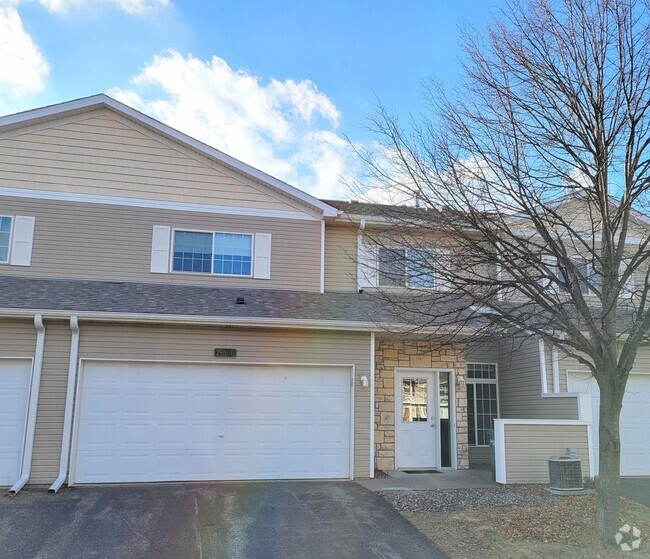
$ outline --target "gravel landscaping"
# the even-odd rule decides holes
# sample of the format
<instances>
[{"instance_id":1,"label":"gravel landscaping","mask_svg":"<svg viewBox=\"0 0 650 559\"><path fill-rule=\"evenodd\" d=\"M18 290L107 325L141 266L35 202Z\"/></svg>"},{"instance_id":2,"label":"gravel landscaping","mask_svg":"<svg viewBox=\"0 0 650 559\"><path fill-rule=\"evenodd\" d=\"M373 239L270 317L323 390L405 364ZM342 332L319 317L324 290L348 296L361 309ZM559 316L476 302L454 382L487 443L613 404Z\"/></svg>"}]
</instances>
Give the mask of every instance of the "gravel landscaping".
<instances>
[{"instance_id":1,"label":"gravel landscaping","mask_svg":"<svg viewBox=\"0 0 650 559\"><path fill-rule=\"evenodd\" d=\"M503 507L520 507L550 504L559 499L537 486L506 486L491 488L419 490L417 491L384 491L379 493L401 512L452 512L464 510Z\"/></svg>"}]
</instances>

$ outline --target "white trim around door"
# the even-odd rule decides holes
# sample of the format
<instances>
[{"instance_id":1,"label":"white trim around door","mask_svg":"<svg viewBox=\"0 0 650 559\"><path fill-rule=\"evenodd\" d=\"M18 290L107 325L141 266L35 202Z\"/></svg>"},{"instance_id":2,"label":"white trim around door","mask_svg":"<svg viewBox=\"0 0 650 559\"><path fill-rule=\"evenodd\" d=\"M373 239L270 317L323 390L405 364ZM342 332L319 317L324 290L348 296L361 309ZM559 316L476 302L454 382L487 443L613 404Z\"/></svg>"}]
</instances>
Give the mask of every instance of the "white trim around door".
<instances>
[{"instance_id":1,"label":"white trim around door","mask_svg":"<svg viewBox=\"0 0 650 559\"><path fill-rule=\"evenodd\" d=\"M455 393L455 373L450 369L404 368L397 367L394 373L395 454L395 469L428 469L457 468ZM410 382L411 394L406 396L403 390L405 380ZM448 375L441 384L441 375ZM442 442L448 446L443 453ZM407 403L404 398L411 399Z\"/></svg>"}]
</instances>

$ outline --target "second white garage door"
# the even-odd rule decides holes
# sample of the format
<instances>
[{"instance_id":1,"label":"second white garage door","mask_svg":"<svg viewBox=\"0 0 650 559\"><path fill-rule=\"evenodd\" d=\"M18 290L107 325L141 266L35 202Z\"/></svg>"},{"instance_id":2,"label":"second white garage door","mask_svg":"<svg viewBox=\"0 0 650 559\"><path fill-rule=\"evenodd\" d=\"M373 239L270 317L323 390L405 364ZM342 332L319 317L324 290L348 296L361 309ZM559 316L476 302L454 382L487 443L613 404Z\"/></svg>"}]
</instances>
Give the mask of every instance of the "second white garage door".
<instances>
[{"instance_id":1,"label":"second white garage door","mask_svg":"<svg viewBox=\"0 0 650 559\"><path fill-rule=\"evenodd\" d=\"M621 435L621 475L628 476L650 476L650 440L648 436L648 427L650 423L650 375L638 374L631 374L628 380L621 413L620 429ZM596 381L587 373L573 373L569 373L569 391L590 394L592 398L592 411L593 415L592 436L596 473L598 472L599 424L599 389Z\"/></svg>"},{"instance_id":2,"label":"second white garage door","mask_svg":"<svg viewBox=\"0 0 650 559\"><path fill-rule=\"evenodd\" d=\"M216 480L348 478L350 474L350 369L342 367L246 366L109 362L88 361L83 365L80 381L72 481L79 483Z\"/></svg>"}]
</instances>

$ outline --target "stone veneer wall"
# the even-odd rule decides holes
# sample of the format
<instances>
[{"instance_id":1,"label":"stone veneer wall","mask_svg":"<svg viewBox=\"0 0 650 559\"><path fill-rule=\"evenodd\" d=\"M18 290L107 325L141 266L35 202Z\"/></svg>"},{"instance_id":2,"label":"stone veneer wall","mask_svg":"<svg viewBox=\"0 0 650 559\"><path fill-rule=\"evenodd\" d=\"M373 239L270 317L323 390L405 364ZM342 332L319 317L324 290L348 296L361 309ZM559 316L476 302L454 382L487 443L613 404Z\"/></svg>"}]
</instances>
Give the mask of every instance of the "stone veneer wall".
<instances>
[{"instance_id":1,"label":"stone veneer wall","mask_svg":"<svg viewBox=\"0 0 650 559\"><path fill-rule=\"evenodd\" d=\"M395 406L394 401L395 391L394 382L395 368L427 368L452 369L458 374L466 375L465 365L464 348L461 344L433 349L427 341L415 341L407 342L391 340L377 341L375 349L375 465L379 471L395 470ZM460 470L469 468L467 409L467 392L465 386L455 386L456 437L457 449L457 466Z\"/></svg>"}]
</instances>

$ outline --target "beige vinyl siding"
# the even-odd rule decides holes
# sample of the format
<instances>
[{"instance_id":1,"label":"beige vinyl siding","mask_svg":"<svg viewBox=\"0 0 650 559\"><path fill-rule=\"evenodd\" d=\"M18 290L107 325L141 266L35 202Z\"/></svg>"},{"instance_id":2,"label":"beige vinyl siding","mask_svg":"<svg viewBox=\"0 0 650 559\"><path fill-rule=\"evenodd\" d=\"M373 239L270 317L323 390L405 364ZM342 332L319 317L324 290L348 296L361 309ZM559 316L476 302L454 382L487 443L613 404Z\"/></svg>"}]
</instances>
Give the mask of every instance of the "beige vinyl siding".
<instances>
[{"instance_id":1,"label":"beige vinyl siding","mask_svg":"<svg viewBox=\"0 0 650 559\"><path fill-rule=\"evenodd\" d=\"M560 382L562 391L567 391L567 381L569 372L576 371L588 372L588 368L575 359L564 354L560 353ZM650 374L650 347L641 347L638 351L635 361L630 374Z\"/></svg>"},{"instance_id":2,"label":"beige vinyl siding","mask_svg":"<svg viewBox=\"0 0 650 559\"><path fill-rule=\"evenodd\" d=\"M568 447L577 448L578 456L582 462L583 477L589 477L589 461L587 425L504 425L505 433L506 465L506 483L534 483L543 484L549 482L547 459L551 456L566 454Z\"/></svg>"},{"instance_id":3,"label":"beige vinyl siding","mask_svg":"<svg viewBox=\"0 0 650 559\"><path fill-rule=\"evenodd\" d=\"M0 321L0 357L5 358L33 358L35 353L36 331L33 321L29 320L22 320L6 319L2 318Z\"/></svg>"},{"instance_id":4,"label":"beige vinyl siding","mask_svg":"<svg viewBox=\"0 0 650 559\"><path fill-rule=\"evenodd\" d=\"M0 137L0 186L21 188L190 203L233 206L293 211L297 209L309 211L298 203L290 204L278 193L203 156L155 133L138 124L107 109L103 109L57 121L7 132Z\"/></svg>"},{"instance_id":5,"label":"beige vinyl siding","mask_svg":"<svg viewBox=\"0 0 650 559\"><path fill-rule=\"evenodd\" d=\"M46 325L45 346L40 388L30 483L35 484L50 484L56 479L58 472L61 448L70 349L71 333L68 321L53 321L47 320Z\"/></svg>"},{"instance_id":6,"label":"beige vinyl siding","mask_svg":"<svg viewBox=\"0 0 650 559\"><path fill-rule=\"evenodd\" d=\"M227 362L327 364L355 365L356 376L354 410L354 477L365 478L369 477L370 432L369 389L361 387L359 377L370 375L370 334L366 333L257 329L233 329L202 327L147 326L142 325L81 323L80 358L198 361L220 361L212 356L215 347L231 347L237 349L237 358ZM62 408L64 404L64 395L58 404Z\"/></svg>"},{"instance_id":7,"label":"beige vinyl siding","mask_svg":"<svg viewBox=\"0 0 650 559\"><path fill-rule=\"evenodd\" d=\"M0 266L0 275L31 276L73 279L124 281L229 287L320 291L320 266L321 226L319 221L208 214L100 204L0 197L0 213L11 215L28 215L36 217L31 267ZM174 228L247 233L272 233L271 280L262 280L191 273L151 274L150 269L153 225L167 225Z\"/></svg>"},{"instance_id":8,"label":"beige vinyl siding","mask_svg":"<svg viewBox=\"0 0 650 559\"><path fill-rule=\"evenodd\" d=\"M325 291L355 291L357 287L357 236L356 231L352 225L346 226L334 226L327 225L325 232Z\"/></svg>"},{"instance_id":9,"label":"beige vinyl siding","mask_svg":"<svg viewBox=\"0 0 650 559\"><path fill-rule=\"evenodd\" d=\"M491 464L492 460L491 451L491 447L484 447L468 446L469 453L470 467L475 467L487 464Z\"/></svg>"},{"instance_id":10,"label":"beige vinyl siding","mask_svg":"<svg viewBox=\"0 0 650 559\"><path fill-rule=\"evenodd\" d=\"M499 345L499 380L500 412L502 418L529 419L578 419L578 406L575 398L542 396L541 380L538 343L537 339L532 337L525 339L517 338L507 341L501 341ZM550 374L550 364L547 359L547 374Z\"/></svg>"}]
</instances>

